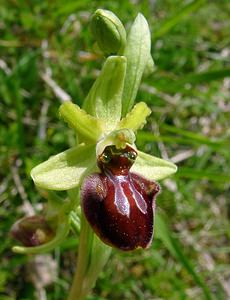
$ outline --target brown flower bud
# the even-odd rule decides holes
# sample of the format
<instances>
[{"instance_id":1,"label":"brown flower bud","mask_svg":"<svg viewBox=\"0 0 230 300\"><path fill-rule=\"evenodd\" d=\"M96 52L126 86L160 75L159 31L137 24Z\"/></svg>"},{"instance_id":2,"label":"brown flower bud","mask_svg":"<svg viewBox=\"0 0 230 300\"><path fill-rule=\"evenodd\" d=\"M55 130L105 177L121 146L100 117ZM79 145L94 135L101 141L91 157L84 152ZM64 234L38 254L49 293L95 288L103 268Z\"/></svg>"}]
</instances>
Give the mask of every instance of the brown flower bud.
<instances>
[{"instance_id":1,"label":"brown flower bud","mask_svg":"<svg viewBox=\"0 0 230 300\"><path fill-rule=\"evenodd\" d=\"M55 233L53 231L43 216L35 216L37 215L29 217L25 217L19 220L12 226L11 231L11 235L17 240L21 242L24 246L31 247L41 245L46 243L51 240L54 236Z\"/></svg>"}]
</instances>

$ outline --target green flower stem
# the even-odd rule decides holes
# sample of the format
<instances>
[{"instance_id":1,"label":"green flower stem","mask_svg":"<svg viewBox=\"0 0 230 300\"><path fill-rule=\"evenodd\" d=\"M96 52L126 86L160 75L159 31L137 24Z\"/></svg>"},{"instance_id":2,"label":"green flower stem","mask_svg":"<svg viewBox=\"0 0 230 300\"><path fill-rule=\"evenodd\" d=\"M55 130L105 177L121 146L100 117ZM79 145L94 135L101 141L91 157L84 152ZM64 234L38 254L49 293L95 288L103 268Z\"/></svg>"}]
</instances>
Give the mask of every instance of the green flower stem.
<instances>
[{"instance_id":1,"label":"green flower stem","mask_svg":"<svg viewBox=\"0 0 230 300\"><path fill-rule=\"evenodd\" d=\"M111 247L107 246L98 239L91 229L83 214L82 213L81 223L81 227L79 249L76 270L73 281L68 300L84 300L92 288L93 288L100 273L107 261L110 255L111 251Z\"/></svg>"},{"instance_id":2,"label":"green flower stem","mask_svg":"<svg viewBox=\"0 0 230 300\"><path fill-rule=\"evenodd\" d=\"M71 220L70 218L71 222L71 227L74 233L79 234L80 230L80 220L76 213L73 211L71 211L70 216Z\"/></svg>"},{"instance_id":3,"label":"green flower stem","mask_svg":"<svg viewBox=\"0 0 230 300\"><path fill-rule=\"evenodd\" d=\"M69 295L68 300L81 300L85 299L86 296L91 288L91 286L87 286L85 283L87 270L89 259L89 252L92 241L93 235L93 233L86 220L83 214L82 215L81 222L81 226L80 239L78 256L76 269L76 273L75 273L72 285Z\"/></svg>"},{"instance_id":4,"label":"green flower stem","mask_svg":"<svg viewBox=\"0 0 230 300\"><path fill-rule=\"evenodd\" d=\"M67 191L68 197L70 201L70 209L71 207L70 216L70 223L72 231L78 236L80 232L80 228L81 224L80 217L81 213L80 202L79 188L75 188Z\"/></svg>"},{"instance_id":5,"label":"green flower stem","mask_svg":"<svg viewBox=\"0 0 230 300\"><path fill-rule=\"evenodd\" d=\"M94 287L97 278L107 262L110 256L112 249L112 248L106 245L94 234L92 244L90 256L90 262L87 271L85 283L88 286Z\"/></svg>"},{"instance_id":6,"label":"green flower stem","mask_svg":"<svg viewBox=\"0 0 230 300\"><path fill-rule=\"evenodd\" d=\"M70 201L70 203L72 210L78 209L77 208L80 204L80 197L79 192L80 192L78 187L76 188L72 188L74 189L67 190L68 197Z\"/></svg>"}]
</instances>

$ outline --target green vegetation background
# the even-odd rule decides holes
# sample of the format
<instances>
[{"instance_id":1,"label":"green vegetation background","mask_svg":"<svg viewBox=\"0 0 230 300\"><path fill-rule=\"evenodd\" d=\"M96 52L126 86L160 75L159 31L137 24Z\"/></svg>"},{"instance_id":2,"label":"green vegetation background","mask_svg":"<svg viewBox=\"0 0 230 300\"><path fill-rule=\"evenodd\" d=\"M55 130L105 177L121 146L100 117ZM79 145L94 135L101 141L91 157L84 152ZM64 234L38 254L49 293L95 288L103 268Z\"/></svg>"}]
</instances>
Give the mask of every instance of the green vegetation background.
<instances>
[{"instance_id":1,"label":"green vegetation background","mask_svg":"<svg viewBox=\"0 0 230 300\"><path fill-rule=\"evenodd\" d=\"M230 4L229 0L211 1L152 0L108 1L77 0L37 1L2 0L0 11L0 167L0 300L48 299L65 300L74 271L77 239L71 236L54 252L44 256L30 257L13 254L10 249L15 242L9 237L9 228L19 218L32 211L39 212L44 199L35 188L29 174L31 168L48 157L65 149L74 142L73 132L59 119L58 110L60 99L55 95L53 83L62 88L77 104L81 104L100 69L103 59L94 54L92 37L88 26L91 13L98 7L109 9L116 13L128 28L138 11L142 12L148 20L152 35L152 53L155 63L155 71L150 77L143 79L136 101L145 100L153 111L144 129L138 133L137 145L149 153L173 160L180 167L177 175L161 183L162 191L157 200L158 207L154 241L150 250L127 253L114 251L89 300L135 300L230 299L229 240L229 219L230 213L229 194L230 169L229 162L230 72L230 35Z\"/></svg>"}]
</instances>

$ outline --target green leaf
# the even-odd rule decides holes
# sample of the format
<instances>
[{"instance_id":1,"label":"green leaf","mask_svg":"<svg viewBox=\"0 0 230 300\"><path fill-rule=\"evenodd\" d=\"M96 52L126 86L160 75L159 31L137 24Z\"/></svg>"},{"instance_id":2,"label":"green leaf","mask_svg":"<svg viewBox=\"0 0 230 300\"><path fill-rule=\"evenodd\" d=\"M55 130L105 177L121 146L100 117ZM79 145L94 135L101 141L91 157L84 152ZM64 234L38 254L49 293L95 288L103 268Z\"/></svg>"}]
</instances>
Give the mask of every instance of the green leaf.
<instances>
[{"instance_id":1,"label":"green leaf","mask_svg":"<svg viewBox=\"0 0 230 300\"><path fill-rule=\"evenodd\" d=\"M134 131L135 131L142 128L145 124L146 122L146 118L151 114L151 110L148 107L144 102L139 102L141 103L136 104L132 110L127 114L125 118L124 118L118 123L117 128L119 129L123 128L130 129Z\"/></svg>"},{"instance_id":2,"label":"green leaf","mask_svg":"<svg viewBox=\"0 0 230 300\"><path fill-rule=\"evenodd\" d=\"M140 175L150 180L158 180L163 179L173 174L177 171L177 166L174 164L170 162L150 155L140 151L138 151L138 155L136 160L134 164L131 169L131 171Z\"/></svg>"},{"instance_id":3,"label":"green leaf","mask_svg":"<svg viewBox=\"0 0 230 300\"><path fill-rule=\"evenodd\" d=\"M114 128L117 123L120 119L121 115L121 99L123 90L125 74L126 74L126 58L123 56L111 56L107 58L107 59L99 76L92 87L87 97L84 102L83 108L90 114L105 121L105 130L110 130Z\"/></svg>"},{"instance_id":4,"label":"green leaf","mask_svg":"<svg viewBox=\"0 0 230 300\"><path fill-rule=\"evenodd\" d=\"M71 128L72 128L85 140L96 142L98 138L99 138L102 132L102 121L88 114L82 109L77 105L73 104L72 102L68 101L61 105L60 109L59 110L61 116L68 124Z\"/></svg>"},{"instance_id":5,"label":"green leaf","mask_svg":"<svg viewBox=\"0 0 230 300\"><path fill-rule=\"evenodd\" d=\"M79 185L83 176L92 168L95 166L96 159L95 154L95 145L86 145L82 144L78 146L65 151L61 153L51 157L46 161L40 164L31 170L31 175L35 184L39 187L46 189L59 190L65 190L73 188Z\"/></svg>"},{"instance_id":6,"label":"green leaf","mask_svg":"<svg viewBox=\"0 0 230 300\"><path fill-rule=\"evenodd\" d=\"M138 15L133 24L129 33L125 49L124 54L127 59L127 68L122 99L122 115L125 116L132 106L134 102L140 83L144 70L146 66L150 60L151 39L148 24L146 20L142 14L138 14Z\"/></svg>"}]
</instances>

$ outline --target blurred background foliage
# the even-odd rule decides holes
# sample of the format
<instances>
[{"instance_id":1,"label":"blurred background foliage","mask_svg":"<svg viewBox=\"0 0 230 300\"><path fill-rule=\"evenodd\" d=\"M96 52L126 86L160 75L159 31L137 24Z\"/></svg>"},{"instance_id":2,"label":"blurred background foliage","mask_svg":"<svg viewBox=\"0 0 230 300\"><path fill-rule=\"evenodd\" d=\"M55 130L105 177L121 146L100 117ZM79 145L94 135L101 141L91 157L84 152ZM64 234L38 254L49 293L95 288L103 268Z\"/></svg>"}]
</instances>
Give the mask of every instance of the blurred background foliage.
<instances>
[{"instance_id":1,"label":"blurred background foliage","mask_svg":"<svg viewBox=\"0 0 230 300\"><path fill-rule=\"evenodd\" d=\"M78 240L70 235L60 248L49 254L37 257L16 255L10 251L14 242L9 236L9 229L16 220L26 214L40 211L45 200L33 184L29 174L31 168L40 162L72 145L74 140L73 132L59 119L58 110L62 97L70 97L80 106L102 66L103 58L94 51L94 41L89 29L90 15L99 7L112 10L126 25L127 30L139 11L144 14L150 25L152 37L152 53L155 63L155 72L143 80L136 101L145 101L151 107L153 112L144 129L138 133L137 143L139 148L177 163L179 170L175 177L161 181L162 191L157 200L158 206L154 241L150 250L127 253L114 251L89 300L121 299L134 300L230 299L229 243L230 231L229 225L230 207L229 201L230 161L229 141L230 93L230 2L226 0L215 1L195 0L191 1L171 0L139 0L110 1L76 0L36 1L2 0L0 10L0 204L0 300L48 299L61 300L66 298L75 267L75 258Z\"/></svg>"}]
</instances>

